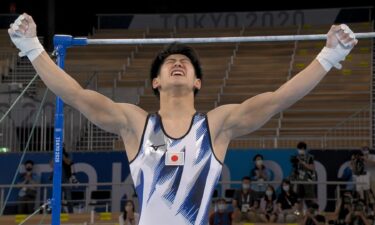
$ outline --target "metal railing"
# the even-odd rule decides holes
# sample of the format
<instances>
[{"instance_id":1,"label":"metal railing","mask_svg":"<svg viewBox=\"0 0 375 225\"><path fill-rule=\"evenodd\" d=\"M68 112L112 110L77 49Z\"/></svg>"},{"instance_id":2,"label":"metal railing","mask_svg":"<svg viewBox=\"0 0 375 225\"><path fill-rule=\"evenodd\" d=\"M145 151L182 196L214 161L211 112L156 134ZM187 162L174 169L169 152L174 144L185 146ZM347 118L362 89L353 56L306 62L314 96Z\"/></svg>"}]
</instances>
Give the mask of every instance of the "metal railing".
<instances>
[{"instance_id":1,"label":"metal railing","mask_svg":"<svg viewBox=\"0 0 375 225\"><path fill-rule=\"evenodd\" d=\"M125 201L130 199L134 201L137 209L138 205L138 198L134 188L133 183L88 183L66 184L62 184L63 192L62 202L63 209L68 214L68 207L74 207L74 212L79 213L90 212L95 206L95 201L104 201L108 202L107 211L116 212L121 211L121 204ZM363 184L358 182L320 181L313 182L291 181L291 184L295 187L296 184L307 184L312 185L323 186L327 189L328 186L335 186L335 192L332 197L327 197L327 193L321 193L324 198L320 198L318 193L317 199L323 202L320 206L325 206L331 201L336 202L339 197L340 199L341 187L343 185L348 185ZM35 204L35 209L50 199L50 195L52 184L29 184L28 187L32 187L37 189L36 199L31 201L26 201L14 200L6 202L6 206L13 208L13 212L18 204L27 203L31 203ZM234 197L227 194L226 190L238 190L231 185L238 185L239 188L242 181L225 181L219 183L215 190L216 190L212 197L213 201L218 198L224 198L230 200ZM18 184L14 185L0 185L0 209L4 206L5 197L10 187L17 191L22 188L26 187L25 185ZM101 200L92 198L91 192L103 190L111 192L110 198ZM269 184L273 186L277 189L281 183L281 181L269 181L259 182L253 181L252 184L259 184L267 186ZM67 194L72 192L82 192L78 200L76 197L67 197ZM126 190L118 196L119 192L112 191L116 186L118 190ZM12 209L8 209L7 212L12 211Z\"/></svg>"}]
</instances>

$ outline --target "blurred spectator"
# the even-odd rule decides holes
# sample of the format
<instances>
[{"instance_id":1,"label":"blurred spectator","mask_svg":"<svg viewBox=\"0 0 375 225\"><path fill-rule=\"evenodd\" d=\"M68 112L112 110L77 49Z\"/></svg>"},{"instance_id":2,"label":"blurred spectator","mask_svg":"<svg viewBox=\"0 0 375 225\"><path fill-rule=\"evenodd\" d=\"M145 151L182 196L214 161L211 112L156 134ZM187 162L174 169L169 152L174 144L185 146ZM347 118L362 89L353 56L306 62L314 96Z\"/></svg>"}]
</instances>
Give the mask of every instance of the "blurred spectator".
<instances>
[{"instance_id":1,"label":"blurred spectator","mask_svg":"<svg viewBox=\"0 0 375 225\"><path fill-rule=\"evenodd\" d=\"M353 202L351 209L347 215L346 216L345 220L346 224L351 225L371 225L369 220L367 219L367 215L365 211L365 205L363 201L362 200L358 200Z\"/></svg>"},{"instance_id":2,"label":"blurred spectator","mask_svg":"<svg viewBox=\"0 0 375 225\"><path fill-rule=\"evenodd\" d=\"M278 195L277 202L278 207L277 211L278 215L278 222L281 223L295 223L297 220L300 214L299 207L299 200L297 195L291 188L291 183L288 179L284 179L281 185L282 189L280 194Z\"/></svg>"},{"instance_id":3,"label":"blurred spectator","mask_svg":"<svg viewBox=\"0 0 375 225\"><path fill-rule=\"evenodd\" d=\"M226 203L226 200L222 198L219 198L216 202L215 207L215 211L210 215L209 220L209 224L212 225L231 225L232 223L232 219L233 213L229 211L228 210Z\"/></svg>"},{"instance_id":4,"label":"blurred spectator","mask_svg":"<svg viewBox=\"0 0 375 225\"><path fill-rule=\"evenodd\" d=\"M259 218L260 216L260 221L266 223L275 223L278 217L277 213L276 194L273 186L272 185L268 185L264 195L261 199L260 206L260 211Z\"/></svg>"},{"instance_id":5,"label":"blurred spectator","mask_svg":"<svg viewBox=\"0 0 375 225\"><path fill-rule=\"evenodd\" d=\"M73 184L75 184L79 183L75 176L75 173L73 165L74 164L70 156L66 150L64 145L63 147L63 151L62 156L63 156L62 165L62 174L61 179L62 179L61 183L64 184L71 184L72 186L63 186L62 189L63 198L63 203L67 208L68 209L62 208L65 211L69 213L73 213L72 191L73 186ZM51 166L53 169L53 160L51 160ZM53 171L50 178L52 181L53 177Z\"/></svg>"},{"instance_id":6,"label":"blurred spectator","mask_svg":"<svg viewBox=\"0 0 375 225\"><path fill-rule=\"evenodd\" d=\"M250 177L246 176L242 178L242 185L241 189L236 191L232 202L234 210L234 218L236 222L243 221L251 221L252 213L250 210L254 203L254 194L250 187L251 187L251 182Z\"/></svg>"},{"instance_id":7,"label":"blurred spectator","mask_svg":"<svg viewBox=\"0 0 375 225\"><path fill-rule=\"evenodd\" d=\"M375 197L374 193L375 187L375 154L370 154L370 149L368 146L364 146L363 148L362 146L362 152L364 156L365 164L366 168L369 178L369 188L367 192L365 194L364 198L366 201L366 206L373 205L375 205Z\"/></svg>"},{"instance_id":8,"label":"blurred spectator","mask_svg":"<svg viewBox=\"0 0 375 225\"><path fill-rule=\"evenodd\" d=\"M339 179L341 181L354 182L354 183L346 185L346 190L350 190L354 192L359 192L360 198L365 200L366 208L371 204L373 205L375 203L375 199L373 193L371 189L371 172L367 171L367 167L373 163L371 159L369 159L373 157L369 153L367 148L363 146L362 151L358 152L354 152L351 156L349 166L345 168L342 175Z\"/></svg>"},{"instance_id":9,"label":"blurred spectator","mask_svg":"<svg viewBox=\"0 0 375 225\"><path fill-rule=\"evenodd\" d=\"M363 146L362 149L361 149L364 156L365 163L367 168L370 173L370 187L373 192L375 189L375 154L371 154L370 152L370 148L367 146Z\"/></svg>"},{"instance_id":10,"label":"blurred spectator","mask_svg":"<svg viewBox=\"0 0 375 225\"><path fill-rule=\"evenodd\" d=\"M359 151L361 152L357 152L352 155L353 173L353 180L355 183L355 189L359 194L361 199L365 200L366 207L367 206L373 203L374 199L370 188L370 174L367 170L367 165L369 161L365 159L364 151Z\"/></svg>"},{"instance_id":11,"label":"blurred spectator","mask_svg":"<svg viewBox=\"0 0 375 225\"><path fill-rule=\"evenodd\" d=\"M78 183L78 181L75 176L76 175L74 169L73 164L74 164L70 156L67 152L64 145L63 150L63 165L62 163L63 169L63 183Z\"/></svg>"},{"instance_id":12,"label":"blurred spectator","mask_svg":"<svg viewBox=\"0 0 375 225\"><path fill-rule=\"evenodd\" d=\"M37 193L38 190L37 187L31 187L28 185L33 184L37 184L39 183L39 179L38 177L33 171L34 162L31 160L27 160L24 164L25 172L20 174L20 180L19 184L23 184L24 185L20 190L18 194L18 200L21 201L18 206L18 214L30 214L34 212Z\"/></svg>"},{"instance_id":13,"label":"blurred spectator","mask_svg":"<svg viewBox=\"0 0 375 225\"><path fill-rule=\"evenodd\" d=\"M253 169L251 170L250 174L251 180L256 182L258 183L252 183L251 187L254 192L254 197L255 199L259 199L263 197L266 189L267 188L267 184L262 183L265 181L269 181L272 179L272 175L271 171L267 168L265 167L264 163L264 159L263 155L259 154L258 154L254 156L253 161L255 165Z\"/></svg>"},{"instance_id":14,"label":"blurred spectator","mask_svg":"<svg viewBox=\"0 0 375 225\"><path fill-rule=\"evenodd\" d=\"M317 203L313 203L309 205L304 216L301 223L303 225L322 225L326 224L326 218L322 215L319 212L319 206Z\"/></svg>"},{"instance_id":15,"label":"blurred spectator","mask_svg":"<svg viewBox=\"0 0 375 225\"><path fill-rule=\"evenodd\" d=\"M62 183L65 184L74 184L78 183L77 179L76 179L74 170L73 166L73 162L70 156L67 152L65 148L65 146L63 146L63 151L62 172ZM66 186L61 188L64 195L64 200L67 206L67 208L69 213L73 213L73 209L72 194L71 195L73 186Z\"/></svg>"},{"instance_id":16,"label":"blurred spectator","mask_svg":"<svg viewBox=\"0 0 375 225\"><path fill-rule=\"evenodd\" d=\"M367 218L370 224L375 224L375 215L374 206L375 206L374 204L370 204L367 210Z\"/></svg>"},{"instance_id":17,"label":"blurred spectator","mask_svg":"<svg viewBox=\"0 0 375 225\"><path fill-rule=\"evenodd\" d=\"M291 176L291 180L296 181L309 182L313 181L317 181L317 176L316 174L313 155L307 153L307 145L303 142L299 142L297 146L298 154L294 156L292 156L291 161L293 169ZM306 206L314 202L316 198L316 184L297 184L295 189L298 194L300 199L303 200L304 206Z\"/></svg>"},{"instance_id":18,"label":"blurred spectator","mask_svg":"<svg viewBox=\"0 0 375 225\"><path fill-rule=\"evenodd\" d=\"M123 211L119 217L119 225L137 225L139 222L140 215L139 214L135 212L135 205L133 201L131 200L127 200L125 203L124 209Z\"/></svg>"},{"instance_id":19,"label":"blurred spectator","mask_svg":"<svg viewBox=\"0 0 375 225\"><path fill-rule=\"evenodd\" d=\"M353 158L354 156L352 155L350 159L350 162L347 168L346 166L345 168L341 176L340 178L339 176L339 181L349 182L353 182L353 173L354 163ZM355 185L353 183L349 183L345 185L341 185L341 189L353 191L355 190Z\"/></svg>"},{"instance_id":20,"label":"blurred spectator","mask_svg":"<svg viewBox=\"0 0 375 225\"><path fill-rule=\"evenodd\" d=\"M358 198L358 195L354 192L350 190L344 190L339 197L337 202L336 207L334 214L335 225L346 225L345 218L346 220L346 217L351 211L353 201Z\"/></svg>"}]
</instances>

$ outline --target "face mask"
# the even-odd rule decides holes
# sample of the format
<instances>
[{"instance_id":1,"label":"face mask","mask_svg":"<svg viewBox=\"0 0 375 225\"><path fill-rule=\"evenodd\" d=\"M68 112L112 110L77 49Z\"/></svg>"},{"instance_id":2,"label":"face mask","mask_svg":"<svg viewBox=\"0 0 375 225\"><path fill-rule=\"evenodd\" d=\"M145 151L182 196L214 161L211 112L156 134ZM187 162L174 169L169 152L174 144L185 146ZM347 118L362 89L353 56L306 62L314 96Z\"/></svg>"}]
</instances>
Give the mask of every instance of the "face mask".
<instances>
[{"instance_id":1,"label":"face mask","mask_svg":"<svg viewBox=\"0 0 375 225\"><path fill-rule=\"evenodd\" d=\"M31 167L27 167L26 170L27 171L29 172L33 170L32 169Z\"/></svg>"},{"instance_id":2,"label":"face mask","mask_svg":"<svg viewBox=\"0 0 375 225\"><path fill-rule=\"evenodd\" d=\"M218 204L218 210L223 211L226 209L226 205L224 204Z\"/></svg>"},{"instance_id":3,"label":"face mask","mask_svg":"<svg viewBox=\"0 0 375 225\"><path fill-rule=\"evenodd\" d=\"M263 164L263 160L257 160L256 163L257 166L262 166Z\"/></svg>"},{"instance_id":4,"label":"face mask","mask_svg":"<svg viewBox=\"0 0 375 225\"><path fill-rule=\"evenodd\" d=\"M268 196L272 196L273 192L274 191L268 190L266 192L267 197Z\"/></svg>"},{"instance_id":5,"label":"face mask","mask_svg":"<svg viewBox=\"0 0 375 225\"><path fill-rule=\"evenodd\" d=\"M131 206L125 206L125 210L128 211L132 211L133 209L133 207Z\"/></svg>"},{"instance_id":6,"label":"face mask","mask_svg":"<svg viewBox=\"0 0 375 225\"><path fill-rule=\"evenodd\" d=\"M245 190L248 190L250 188L250 184L242 184L242 188Z\"/></svg>"},{"instance_id":7,"label":"face mask","mask_svg":"<svg viewBox=\"0 0 375 225\"><path fill-rule=\"evenodd\" d=\"M289 186L288 185L284 185L283 188L284 191L287 192L289 191Z\"/></svg>"},{"instance_id":8,"label":"face mask","mask_svg":"<svg viewBox=\"0 0 375 225\"><path fill-rule=\"evenodd\" d=\"M305 155L305 150L301 149L298 149L298 154L301 155Z\"/></svg>"}]
</instances>

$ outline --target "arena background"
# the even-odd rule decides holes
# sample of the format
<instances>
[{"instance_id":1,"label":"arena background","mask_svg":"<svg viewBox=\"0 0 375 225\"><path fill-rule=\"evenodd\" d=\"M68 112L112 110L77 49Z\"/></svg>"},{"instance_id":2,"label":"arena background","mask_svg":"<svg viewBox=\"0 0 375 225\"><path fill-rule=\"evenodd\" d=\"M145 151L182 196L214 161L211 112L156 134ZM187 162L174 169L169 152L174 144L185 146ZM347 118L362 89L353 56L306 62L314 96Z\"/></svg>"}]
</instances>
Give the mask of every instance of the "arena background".
<instances>
[{"instance_id":1,"label":"arena background","mask_svg":"<svg viewBox=\"0 0 375 225\"><path fill-rule=\"evenodd\" d=\"M50 50L52 36L57 33L71 34L77 36L86 36L92 33L93 29L105 28L134 29L145 29L145 24L150 25L149 21L153 21L152 25L154 29L191 28L221 28L238 26L259 27L287 26L292 25L302 17L305 24L314 25L347 22L354 23L366 21L373 21L373 1L364 1L333 3L306 2L290 3L285 2L273 4L266 2L249 2L237 1L208 3L202 6L198 1L179 2L175 1L137 1L129 2L109 1L105 3L91 2L91 7L87 6L88 2L66 1L21 1L1 0L0 5L0 14L9 15L11 2L16 4L16 13L26 12L33 15L38 25L38 34L44 37L44 43ZM114 211L119 211L124 197L134 195L129 176L129 171L125 154L121 152L111 152L98 150L94 152L76 152L71 154L76 165L77 177L82 183L108 182L117 184L112 186L113 193L112 202ZM255 148L231 149L227 155L221 181L225 183L229 181L239 181L243 175L247 175L252 165L251 159L255 154L260 153L266 157L266 165L272 168L277 181L290 174L291 169L289 161L291 155L296 153L295 148L279 149L268 148L262 149ZM315 151L313 147L310 152L315 156L315 163L318 173L319 181L337 181L343 170L348 165L348 161L355 148L337 150L320 148ZM0 156L0 184L10 184L13 174L8 171L15 171L20 157L20 152L5 153ZM34 160L36 164L36 170L42 177L42 181L47 184L51 173L49 162L51 158L51 152L27 153L26 158ZM326 200L335 198L334 186L328 188L326 184L321 184L318 191L319 205L325 210L332 211L334 207L334 202ZM218 185L218 192L223 195L226 188L239 188L238 184ZM13 16L0 20L0 28L6 28ZM112 15L108 19L103 15L99 23L97 14L117 14L127 14L116 17ZM47 104L53 112L54 96L50 96ZM26 99L18 109L27 108L31 103ZM277 19L281 15L287 18L283 24ZM14 190L10 200L15 200L17 194ZM36 149L40 146L36 144L32 149Z\"/></svg>"}]
</instances>

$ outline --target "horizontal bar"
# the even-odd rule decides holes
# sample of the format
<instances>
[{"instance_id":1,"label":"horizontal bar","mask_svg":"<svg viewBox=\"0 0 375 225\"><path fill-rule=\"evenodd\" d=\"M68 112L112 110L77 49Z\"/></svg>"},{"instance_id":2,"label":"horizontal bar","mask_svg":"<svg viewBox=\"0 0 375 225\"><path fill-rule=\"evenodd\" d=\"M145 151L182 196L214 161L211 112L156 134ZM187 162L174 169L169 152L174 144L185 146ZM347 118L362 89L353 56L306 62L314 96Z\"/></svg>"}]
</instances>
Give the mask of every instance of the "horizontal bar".
<instances>
[{"instance_id":1,"label":"horizontal bar","mask_svg":"<svg viewBox=\"0 0 375 225\"><path fill-rule=\"evenodd\" d=\"M95 45L116 44L169 44L174 42L185 43L226 43L249 42L268 42L293 41L316 40L325 40L327 36L324 34L315 34L313 35L287 35L265 36L259 36L237 37L219 37L197 38L152 38L148 39L144 38L136 39L87 39L87 44L91 45ZM356 33L355 35L357 39L371 38L375 38L375 32L369 32L367 33Z\"/></svg>"}]
</instances>

